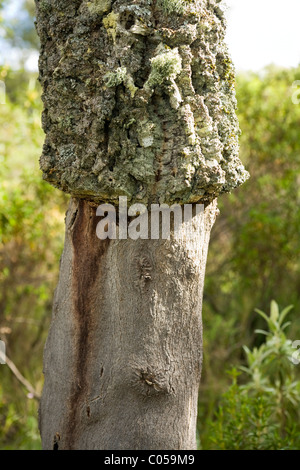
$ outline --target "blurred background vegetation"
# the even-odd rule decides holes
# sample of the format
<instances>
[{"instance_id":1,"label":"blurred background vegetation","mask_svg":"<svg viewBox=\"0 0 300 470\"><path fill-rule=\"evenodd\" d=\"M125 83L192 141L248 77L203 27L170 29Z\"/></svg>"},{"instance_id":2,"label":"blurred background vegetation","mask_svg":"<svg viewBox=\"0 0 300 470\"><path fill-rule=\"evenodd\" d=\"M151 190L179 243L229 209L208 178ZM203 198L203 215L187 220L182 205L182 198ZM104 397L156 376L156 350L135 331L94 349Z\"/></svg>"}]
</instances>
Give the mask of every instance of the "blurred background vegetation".
<instances>
[{"instance_id":1,"label":"blurred background vegetation","mask_svg":"<svg viewBox=\"0 0 300 470\"><path fill-rule=\"evenodd\" d=\"M213 230L208 261L203 310L204 332L204 362L199 404L198 431L199 447L205 449L300 449L299 403L300 399L300 367L291 362L291 342L300 338L300 238L299 186L300 178L300 105L292 104L293 82L300 79L300 68L284 69L270 67L259 73L240 74L237 78L238 113L241 127L241 157L251 175L251 179L233 194L222 197L219 202L220 214ZM33 24L34 11L33 0L18 0L18 15L7 15L8 1L0 0L0 48L18 52L15 65L0 65L0 80L6 83L6 104L0 105L0 337L7 344L7 355L22 375L32 386L34 393L20 382L8 366L0 365L0 449L41 449L37 420L38 398L43 385L42 364L43 349L50 321L53 294L57 280L64 235L64 216L69 198L43 182L37 165L43 142L43 133L40 126L41 102L37 74L28 70L28 59L39 47ZM294 304L293 310L284 312L284 307ZM281 319L288 314L289 325ZM267 315L255 313L257 307Z\"/></svg>"}]
</instances>

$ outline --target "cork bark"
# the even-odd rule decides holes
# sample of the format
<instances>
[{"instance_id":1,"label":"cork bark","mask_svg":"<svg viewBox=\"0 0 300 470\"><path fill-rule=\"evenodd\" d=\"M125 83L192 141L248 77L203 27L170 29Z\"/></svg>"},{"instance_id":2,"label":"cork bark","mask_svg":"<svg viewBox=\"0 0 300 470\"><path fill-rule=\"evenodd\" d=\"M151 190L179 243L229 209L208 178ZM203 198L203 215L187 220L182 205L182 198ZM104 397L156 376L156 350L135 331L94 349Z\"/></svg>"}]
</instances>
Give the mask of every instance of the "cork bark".
<instances>
[{"instance_id":1,"label":"cork bark","mask_svg":"<svg viewBox=\"0 0 300 470\"><path fill-rule=\"evenodd\" d=\"M217 197L243 183L248 175L238 157L239 128L235 112L234 72L224 41L226 25L221 0L37 0L37 30L41 40L40 73L44 101L43 126L46 136L40 163L44 179L72 197L66 220L66 240L60 268L60 278L55 296L52 321L44 358L45 383L40 409L40 427L44 449L194 449L196 445L197 398L201 372L202 344L202 298L206 260L210 231L215 219ZM169 240L99 240L96 236L97 217L96 206L101 203L117 205L119 196L126 196L129 204L140 202L144 204L203 203L206 210L179 228L179 240L172 232ZM194 236L188 240L187 231L193 228Z\"/></svg>"},{"instance_id":2,"label":"cork bark","mask_svg":"<svg viewBox=\"0 0 300 470\"><path fill-rule=\"evenodd\" d=\"M91 0L37 0L37 24L42 46L40 60L40 78L44 90L43 97L44 104L43 125L47 135L41 162L44 178L55 186L77 197L96 202L117 200L120 195L127 196L130 202L163 202L167 203L210 202L220 194L233 189L244 181L247 175L238 157L238 124L235 113L234 72L224 41L225 19L219 0Z\"/></svg>"}]
</instances>

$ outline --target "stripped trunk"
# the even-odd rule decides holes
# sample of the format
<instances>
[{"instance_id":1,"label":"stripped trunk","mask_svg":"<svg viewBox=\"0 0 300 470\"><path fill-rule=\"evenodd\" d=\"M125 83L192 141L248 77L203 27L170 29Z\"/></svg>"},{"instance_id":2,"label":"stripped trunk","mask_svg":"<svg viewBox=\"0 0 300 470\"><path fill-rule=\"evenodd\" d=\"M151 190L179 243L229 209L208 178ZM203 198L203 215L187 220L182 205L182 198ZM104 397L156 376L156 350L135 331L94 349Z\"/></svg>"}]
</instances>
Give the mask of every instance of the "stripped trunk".
<instances>
[{"instance_id":1,"label":"stripped trunk","mask_svg":"<svg viewBox=\"0 0 300 470\"><path fill-rule=\"evenodd\" d=\"M215 218L216 207L213 203L181 229L181 239L161 240L99 240L96 236L97 219L95 208L85 201L72 199L66 218L66 241L61 263L60 278L55 297L52 324L45 352L45 383L40 412L40 425L44 449L195 449L198 388L200 381L202 353L202 333L201 306L205 267L210 231ZM193 225L196 234L188 241L185 235Z\"/></svg>"}]
</instances>

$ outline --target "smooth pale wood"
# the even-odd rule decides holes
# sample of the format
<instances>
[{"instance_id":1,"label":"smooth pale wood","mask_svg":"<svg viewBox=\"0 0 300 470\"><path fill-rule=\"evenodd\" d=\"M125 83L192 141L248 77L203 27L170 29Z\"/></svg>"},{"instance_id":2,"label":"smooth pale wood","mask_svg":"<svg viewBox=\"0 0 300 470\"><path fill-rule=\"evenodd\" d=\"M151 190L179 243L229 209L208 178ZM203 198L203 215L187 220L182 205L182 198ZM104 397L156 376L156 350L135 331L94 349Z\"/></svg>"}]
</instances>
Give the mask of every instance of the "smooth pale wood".
<instances>
[{"instance_id":1,"label":"smooth pale wood","mask_svg":"<svg viewBox=\"0 0 300 470\"><path fill-rule=\"evenodd\" d=\"M201 319L202 297L206 261L210 232L216 216L216 203L211 204L188 224L182 226L179 240L113 240L100 241L96 236L96 226L100 219L96 215L96 209L87 202L72 199L67 213L65 246L61 262L59 283L55 295L52 323L45 350L44 361L45 383L40 408L40 425L43 449L107 449L112 450L195 449L198 389L200 381L202 356L202 323ZM195 232L190 241L186 236L193 225Z\"/></svg>"}]
</instances>

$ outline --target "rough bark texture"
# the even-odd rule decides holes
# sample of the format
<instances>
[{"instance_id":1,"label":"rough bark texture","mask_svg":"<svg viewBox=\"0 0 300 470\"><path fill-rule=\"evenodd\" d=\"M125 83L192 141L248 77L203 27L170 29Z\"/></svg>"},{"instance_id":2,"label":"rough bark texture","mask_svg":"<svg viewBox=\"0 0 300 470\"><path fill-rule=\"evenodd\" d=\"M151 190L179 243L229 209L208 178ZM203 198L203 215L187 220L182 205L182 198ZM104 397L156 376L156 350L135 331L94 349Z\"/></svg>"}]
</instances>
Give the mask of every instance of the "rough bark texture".
<instances>
[{"instance_id":1,"label":"rough bark texture","mask_svg":"<svg viewBox=\"0 0 300 470\"><path fill-rule=\"evenodd\" d=\"M235 113L234 74L224 41L225 21L219 0L82 0L37 0L38 31L41 39L40 77L44 90L43 99L45 106L43 125L47 136L41 161L44 178L57 187L75 196L93 201L116 201L120 195L127 196L131 202L210 202L222 192L229 191L244 182L248 175L238 157L238 125Z\"/></svg>"},{"instance_id":2,"label":"rough bark texture","mask_svg":"<svg viewBox=\"0 0 300 470\"><path fill-rule=\"evenodd\" d=\"M72 200L66 217L66 241L61 263L60 280L56 291L51 328L45 351L45 383L40 412L40 425L44 449L195 449L198 388L200 381L202 350L201 306L205 267L210 230L215 218L216 208L214 203L181 229L181 240L112 240L100 241L96 236L96 224L99 219L87 201ZM192 225L196 235L187 241L186 235Z\"/></svg>"},{"instance_id":3,"label":"rough bark texture","mask_svg":"<svg viewBox=\"0 0 300 470\"><path fill-rule=\"evenodd\" d=\"M195 449L197 398L201 366L201 306L206 257L210 230L215 217L215 201L217 196L238 186L248 177L238 157L238 125L235 113L234 74L224 42L225 22L219 0L37 0L37 28L41 41L40 72L44 103L43 124L46 136L41 162L44 178L55 186L73 196L67 219L66 241L55 299L52 325L45 353L45 384L40 411L40 422L44 449ZM181 240L125 240L101 241L96 238L95 204L102 202L116 203L120 195L127 196L129 203L205 203L206 211L189 222L197 228L194 238L188 242L185 236L188 227L181 226Z\"/></svg>"}]
</instances>

